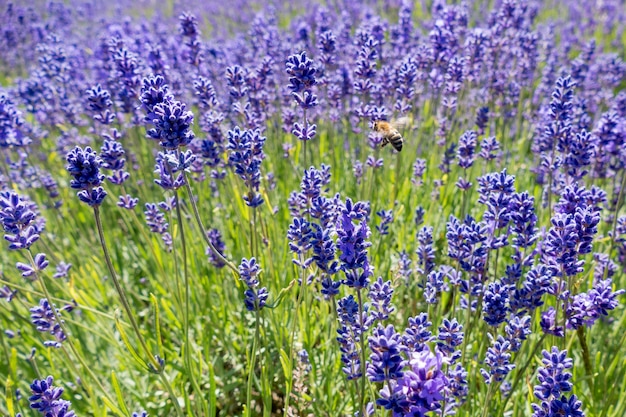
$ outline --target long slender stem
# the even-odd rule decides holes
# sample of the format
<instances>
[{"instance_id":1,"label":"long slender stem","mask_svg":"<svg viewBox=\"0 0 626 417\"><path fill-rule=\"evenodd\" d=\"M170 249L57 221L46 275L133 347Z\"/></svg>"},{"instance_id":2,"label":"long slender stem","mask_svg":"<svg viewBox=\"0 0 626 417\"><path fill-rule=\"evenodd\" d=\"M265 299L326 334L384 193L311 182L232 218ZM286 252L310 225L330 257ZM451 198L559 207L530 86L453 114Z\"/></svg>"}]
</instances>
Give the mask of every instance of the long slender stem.
<instances>
[{"instance_id":1,"label":"long slender stem","mask_svg":"<svg viewBox=\"0 0 626 417\"><path fill-rule=\"evenodd\" d=\"M228 260L218 251L210 240L203 225L197 206L195 202L192 190L190 186L186 177L186 173L182 173L185 175L185 186L188 196L189 201L192 207L194 215L202 236L209 247L218 258L224 263L239 277L239 270L233 263Z\"/></svg>"},{"instance_id":2,"label":"long slender stem","mask_svg":"<svg viewBox=\"0 0 626 417\"><path fill-rule=\"evenodd\" d=\"M365 409L366 371L366 360L365 343L365 339L363 317L363 303L362 299L361 288L358 288L357 291L359 310L360 339L361 349L361 374L360 401L360 407L359 409L362 415L366 415Z\"/></svg>"},{"instance_id":3,"label":"long slender stem","mask_svg":"<svg viewBox=\"0 0 626 417\"><path fill-rule=\"evenodd\" d=\"M169 381L164 375L162 367L150 351L145 340L142 336L126 296L125 292L118 279L111 260L104 236L103 229L98 206L94 207L94 215L102 248L105 256L105 261L109 270L110 275L132 327L141 346L148 358L149 363L158 374L161 380L168 391L175 409L178 416L182 417L183 413Z\"/></svg>"},{"instance_id":4,"label":"long slender stem","mask_svg":"<svg viewBox=\"0 0 626 417\"><path fill-rule=\"evenodd\" d=\"M292 324L290 339L289 368L288 375L285 376L286 380L286 390L284 412L284 416L288 415L291 392L293 385L292 377L293 375L293 365L294 349L296 329L299 313L300 306L304 297L304 288L306 281L305 270L299 266L301 273L301 280L295 307L294 312L294 318ZM302 255L299 255L300 266L303 264Z\"/></svg>"},{"instance_id":5,"label":"long slender stem","mask_svg":"<svg viewBox=\"0 0 626 417\"><path fill-rule=\"evenodd\" d=\"M254 374L254 370L256 363L256 354L258 347L259 343L260 331L260 314L258 308L255 312L255 332L251 354L249 364L249 368L247 384L246 403L246 416L251 417L252 415L251 405L252 397L252 386Z\"/></svg>"}]
</instances>

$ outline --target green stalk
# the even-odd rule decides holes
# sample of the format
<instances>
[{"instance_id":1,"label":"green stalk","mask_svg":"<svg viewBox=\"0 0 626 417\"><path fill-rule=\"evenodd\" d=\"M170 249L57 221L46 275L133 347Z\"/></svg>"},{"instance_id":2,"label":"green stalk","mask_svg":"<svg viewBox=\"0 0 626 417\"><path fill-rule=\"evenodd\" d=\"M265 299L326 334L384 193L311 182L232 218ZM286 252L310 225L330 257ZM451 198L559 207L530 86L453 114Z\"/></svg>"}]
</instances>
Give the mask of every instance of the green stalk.
<instances>
[{"instance_id":1,"label":"green stalk","mask_svg":"<svg viewBox=\"0 0 626 417\"><path fill-rule=\"evenodd\" d=\"M359 393L360 401L360 405L359 409L363 415L366 415L365 411L366 369L365 335L363 329L364 328L363 317L363 304L361 292L361 288L357 288L357 292L359 308L359 320L361 335L360 333L361 355L361 378L360 395Z\"/></svg>"},{"instance_id":2,"label":"green stalk","mask_svg":"<svg viewBox=\"0 0 626 417\"><path fill-rule=\"evenodd\" d=\"M201 391L196 379L192 366L191 349L189 336L190 298L190 291L188 267L186 248L186 241L182 216L182 212L179 199L178 190L175 193L177 220L180 228L183 265L184 293L184 313L183 318L184 326L185 348L185 362L188 369L189 378L195 392L200 393ZM203 408L208 417L208 410L203 400L202 403ZM199 396L201 400L204 397Z\"/></svg>"},{"instance_id":3,"label":"green stalk","mask_svg":"<svg viewBox=\"0 0 626 417\"><path fill-rule=\"evenodd\" d=\"M251 417L252 415L251 405L252 399L252 389L254 373L254 370L256 362L256 353L258 348L260 333L260 324L259 326L260 314L259 309L255 309L255 332L251 354L249 364L249 368L247 382L246 405L246 416Z\"/></svg>"},{"instance_id":4,"label":"green stalk","mask_svg":"<svg viewBox=\"0 0 626 417\"><path fill-rule=\"evenodd\" d=\"M217 250L208 237L206 230L203 225L196 203L194 199L193 192L190 186L185 172L183 172L186 191L187 191L189 201L192 207L194 215L202 236L209 247L218 258L224 263L239 277L239 271L237 267L233 263L228 260Z\"/></svg>"},{"instance_id":5,"label":"green stalk","mask_svg":"<svg viewBox=\"0 0 626 417\"><path fill-rule=\"evenodd\" d=\"M103 229L98 206L93 207L100 242L105 256L105 260L112 280L117 291L127 316L141 346L148 358L148 363L160 377L169 394L175 409L178 416L182 417L183 413L169 381L164 375L162 367L150 351L145 340L142 336L123 288L119 281L113 266L104 236Z\"/></svg>"},{"instance_id":6,"label":"green stalk","mask_svg":"<svg viewBox=\"0 0 626 417\"><path fill-rule=\"evenodd\" d=\"M303 268L299 267L301 271L301 281L294 311L294 317L291 330L289 361L288 365L289 369L288 375L285 376L286 391L284 409L284 417L288 416L289 405L292 387L293 387L292 377L293 371L293 365L294 349L296 328L298 320L299 311L304 295L304 287L306 283L306 276ZM299 255L299 260L302 265L302 255Z\"/></svg>"}]
</instances>

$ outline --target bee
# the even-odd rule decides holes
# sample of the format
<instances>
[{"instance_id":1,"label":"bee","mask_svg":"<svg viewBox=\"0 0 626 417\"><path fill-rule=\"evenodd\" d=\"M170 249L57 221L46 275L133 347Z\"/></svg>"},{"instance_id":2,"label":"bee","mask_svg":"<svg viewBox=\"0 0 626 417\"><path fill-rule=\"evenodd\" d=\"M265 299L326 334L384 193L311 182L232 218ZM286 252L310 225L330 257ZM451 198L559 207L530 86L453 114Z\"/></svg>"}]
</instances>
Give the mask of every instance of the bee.
<instances>
[{"instance_id":1,"label":"bee","mask_svg":"<svg viewBox=\"0 0 626 417\"><path fill-rule=\"evenodd\" d=\"M396 123L392 123L382 120L378 120L373 122L373 130L378 133L382 135L383 141L381 147L391 144L396 151L400 152L402 149L404 140L402 136L394 125L403 125L407 122L401 119Z\"/></svg>"}]
</instances>

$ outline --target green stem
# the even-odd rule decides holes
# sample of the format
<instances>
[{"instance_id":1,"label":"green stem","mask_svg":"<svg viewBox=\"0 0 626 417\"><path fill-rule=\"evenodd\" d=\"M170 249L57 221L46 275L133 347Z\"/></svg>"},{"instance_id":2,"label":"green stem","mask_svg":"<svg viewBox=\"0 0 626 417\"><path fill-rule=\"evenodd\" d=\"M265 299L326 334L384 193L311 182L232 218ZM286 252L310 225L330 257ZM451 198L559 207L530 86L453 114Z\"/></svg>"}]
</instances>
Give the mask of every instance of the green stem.
<instances>
[{"instance_id":1,"label":"green stem","mask_svg":"<svg viewBox=\"0 0 626 417\"><path fill-rule=\"evenodd\" d=\"M365 409L366 371L366 362L365 339L363 317L363 304L361 292L361 288L357 288L357 292L359 308L360 341L361 347L361 372L360 401L360 406L359 410L361 411L362 415L366 415Z\"/></svg>"},{"instance_id":2,"label":"green stem","mask_svg":"<svg viewBox=\"0 0 626 417\"><path fill-rule=\"evenodd\" d=\"M183 172L186 190L188 195L188 198L193 210L194 216L198 225L200 232L208 246L219 259L224 263L239 277L239 271L237 267L231 262L224 257L215 247L210 240L203 225L196 203L194 199L193 193L186 176L186 172Z\"/></svg>"},{"instance_id":3,"label":"green stem","mask_svg":"<svg viewBox=\"0 0 626 417\"><path fill-rule=\"evenodd\" d=\"M131 325L143 350L148 357L148 360L154 371L158 373L171 398L171 400L178 416L182 417L183 414L177 399L173 392L171 385L163 373L163 369L159 363L150 351L140 331L133 314L124 290L119 281L113 266L104 237L103 229L98 206L94 206L94 213L100 241L105 257L105 261L115 287Z\"/></svg>"},{"instance_id":4,"label":"green stem","mask_svg":"<svg viewBox=\"0 0 626 417\"><path fill-rule=\"evenodd\" d=\"M293 378L293 367L294 349L296 328L298 320L300 306L304 297L304 287L306 283L306 279L305 270L299 266L298 267L301 271L301 280L295 307L294 312L294 318L292 324L290 342L289 365L289 371L285 377L286 389L284 412L285 417L288 416L291 392L293 385L292 376ZM300 253L299 259L301 266L303 263L302 256Z\"/></svg>"},{"instance_id":5,"label":"green stem","mask_svg":"<svg viewBox=\"0 0 626 417\"><path fill-rule=\"evenodd\" d=\"M182 252L184 285L184 313L183 322L184 320L185 354L185 362L188 369L189 378L195 392L198 393L202 392L196 380L192 364L190 340L189 336L190 298L190 291L188 267L186 248L186 241L182 216L182 212L179 199L178 190L175 193L177 220L180 227ZM202 400L203 396L199 396L202 402L205 414L209 412Z\"/></svg>"},{"instance_id":6,"label":"green stem","mask_svg":"<svg viewBox=\"0 0 626 417\"><path fill-rule=\"evenodd\" d=\"M255 312L255 332L249 365L248 377L247 382L246 407L246 416L248 417L252 416L251 404L252 400L252 389L254 373L254 370L256 362L256 354L258 347L259 343L260 331L260 324L259 326L260 314L258 308Z\"/></svg>"}]
</instances>

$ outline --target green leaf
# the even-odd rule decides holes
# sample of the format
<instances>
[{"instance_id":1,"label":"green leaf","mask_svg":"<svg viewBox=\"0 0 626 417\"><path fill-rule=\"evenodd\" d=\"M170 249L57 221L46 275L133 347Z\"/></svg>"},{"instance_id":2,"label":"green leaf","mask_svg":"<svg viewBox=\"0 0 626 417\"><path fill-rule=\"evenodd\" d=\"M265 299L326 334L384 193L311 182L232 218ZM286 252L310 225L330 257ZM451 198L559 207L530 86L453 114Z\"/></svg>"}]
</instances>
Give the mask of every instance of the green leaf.
<instances>
[{"instance_id":1,"label":"green leaf","mask_svg":"<svg viewBox=\"0 0 626 417\"><path fill-rule=\"evenodd\" d=\"M282 301L286 295L288 291L290 291L296 283L296 279L293 279L289 284L289 285L281 290L276 298L273 302L269 303L267 303L265 307L268 308L273 309L279 306Z\"/></svg>"},{"instance_id":2,"label":"green leaf","mask_svg":"<svg viewBox=\"0 0 626 417\"><path fill-rule=\"evenodd\" d=\"M113 370L111 373L111 381L116 394L117 400L121 407L121 411L126 415L130 415L129 411L126 406L122 393L122 391L115 373Z\"/></svg>"},{"instance_id":3,"label":"green leaf","mask_svg":"<svg viewBox=\"0 0 626 417\"><path fill-rule=\"evenodd\" d=\"M146 370L151 372L153 371L148 365L138 354L135 349L132 345L120 321L116 317L116 328L120 334L123 342L126 346L131 355L136 362L140 366Z\"/></svg>"},{"instance_id":4,"label":"green leaf","mask_svg":"<svg viewBox=\"0 0 626 417\"><path fill-rule=\"evenodd\" d=\"M157 300L154 294L150 293L150 299L153 306L154 311L155 323L155 331L157 343L158 352L160 357L164 357L163 350L162 340L161 336L160 315L158 304Z\"/></svg>"},{"instance_id":5,"label":"green leaf","mask_svg":"<svg viewBox=\"0 0 626 417\"><path fill-rule=\"evenodd\" d=\"M9 415L15 415L15 412L13 403L13 399L14 385L11 377L10 376L7 378L5 391L6 405Z\"/></svg>"}]
</instances>

